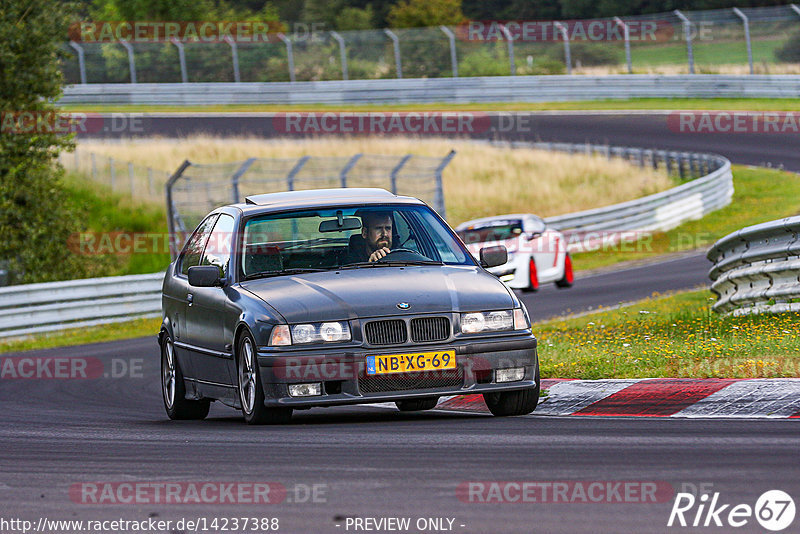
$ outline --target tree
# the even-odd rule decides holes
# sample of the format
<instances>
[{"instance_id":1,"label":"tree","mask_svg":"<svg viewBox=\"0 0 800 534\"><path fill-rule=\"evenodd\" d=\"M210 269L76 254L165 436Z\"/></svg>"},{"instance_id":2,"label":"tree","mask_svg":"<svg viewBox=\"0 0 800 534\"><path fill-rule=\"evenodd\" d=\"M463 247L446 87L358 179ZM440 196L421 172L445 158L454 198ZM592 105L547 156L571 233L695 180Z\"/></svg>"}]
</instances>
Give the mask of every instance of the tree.
<instances>
[{"instance_id":1,"label":"tree","mask_svg":"<svg viewBox=\"0 0 800 534\"><path fill-rule=\"evenodd\" d=\"M389 10L388 21L391 27L402 28L439 26L440 25L457 25L465 20L462 10L461 0L402 0Z\"/></svg>"},{"instance_id":2,"label":"tree","mask_svg":"<svg viewBox=\"0 0 800 534\"><path fill-rule=\"evenodd\" d=\"M12 283L40 281L79 277L82 267L76 256L68 249L68 239L78 228L78 217L71 207L62 183L63 170L56 162L59 151L73 149L72 137L40 128L23 132L19 127L20 113L27 112L50 124L56 110L52 102L61 95L61 76L58 59L61 44L67 34L68 20L63 9L54 9L50 0L4 0L0 5L0 114L3 126L0 131L0 259L8 265Z\"/></svg>"}]
</instances>

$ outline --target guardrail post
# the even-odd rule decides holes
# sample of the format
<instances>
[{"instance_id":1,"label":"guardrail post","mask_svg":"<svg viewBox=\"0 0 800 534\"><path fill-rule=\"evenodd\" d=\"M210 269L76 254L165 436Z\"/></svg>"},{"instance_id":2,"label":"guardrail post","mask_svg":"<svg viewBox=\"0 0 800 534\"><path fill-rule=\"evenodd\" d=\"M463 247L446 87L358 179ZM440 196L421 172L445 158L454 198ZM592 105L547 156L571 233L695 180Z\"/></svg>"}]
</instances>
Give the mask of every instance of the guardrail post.
<instances>
[{"instance_id":1,"label":"guardrail post","mask_svg":"<svg viewBox=\"0 0 800 534\"><path fill-rule=\"evenodd\" d=\"M399 43L399 39L396 34L389 29L384 29L384 33L392 40L395 61L396 71L396 75L398 79L402 79L402 70L401 57Z\"/></svg>"},{"instance_id":2,"label":"guardrail post","mask_svg":"<svg viewBox=\"0 0 800 534\"><path fill-rule=\"evenodd\" d=\"M684 153L677 153L676 156L677 163L679 172L679 176L681 180L685 180L686 176L685 175L685 165L686 161Z\"/></svg>"},{"instance_id":3,"label":"guardrail post","mask_svg":"<svg viewBox=\"0 0 800 534\"><path fill-rule=\"evenodd\" d=\"M240 178L246 173L257 158L248 158L235 172L231 178L232 202L235 203L240 203L239 184Z\"/></svg>"},{"instance_id":4,"label":"guardrail post","mask_svg":"<svg viewBox=\"0 0 800 534\"><path fill-rule=\"evenodd\" d=\"M565 55L565 60L567 68L567 74L570 75L572 74L572 70L571 55L569 37L567 29L565 25L560 22L556 21L554 25L561 33L564 41Z\"/></svg>"},{"instance_id":5,"label":"guardrail post","mask_svg":"<svg viewBox=\"0 0 800 534\"><path fill-rule=\"evenodd\" d=\"M119 41L122 46L126 49L128 57L129 68L130 78L130 83L137 83L137 80L133 47L127 40L121 39Z\"/></svg>"},{"instance_id":6,"label":"guardrail post","mask_svg":"<svg viewBox=\"0 0 800 534\"><path fill-rule=\"evenodd\" d=\"M110 179L110 187L112 192L113 192L115 184L115 174L114 161L112 157L109 157Z\"/></svg>"},{"instance_id":7,"label":"guardrail post","mask_svg":"<svg viewBox=\"0 0 800 534\"><path fill-rule=\"evenodd\" d=\"M340 48L340 57L342 72L342 80L349 80L348 73L347 57L346 50L346 46L345 42L343 38L339 33L335 31L331 31L330 34L338 43Z\"/></svg>"},{"instance_id":8,"label":"guardrail post","mask_svg":"<svg viewBox=\"0 0 800 534\"><path fill-rule=\"evenodd\" d=\"M79 44L72 39L69 43L72 48L77 51L79 68L80 83L84 85L87 84L86 70L85 63L85 57L83 48Z\"/></svg>"},{"instance_id":9,"label":"guardrail post","mask_svg":"<svg viewBox=\"0 0 800 534\"><path fill-rule=\"evenodd\" d=\"M309 156L302 156L298 161L296 165L290 171L287 176L287 191L294 191L294 180L296 176L311 157Z\"/></svg>"},{"instance_id":10,"label":"guardrail post","mask_svg":"<svg viewBox=\"0 0 800 534\"><path fill-rule=\"evenodd\" d=\"M446 219L446 211L443 188L443 170L450 162L456 154L456 150L451 150L440 163L435 170L436 186L435 197L434 202L436 210L443 219Z\"/></svg>"},{"instance_id":11,"label":"guardrail post","mask_svg":"<svg viewBox=\"0 0 800 534\"><path fill-rule=\"evenodd\" d=\"M226 35L223 39L228 43L231 48L232 60L234 79L234 83L240 83L240 71L238 55L238 48L235 42L230 35Z\"/></svg>"},{"instance_id":12,"label":"guardrail post","mask_svg":"<svg viewBox=\"0 0 800 534\"><path fill-rule=\"evenodd\" d=\"M458 71L457 54L455 40L455 36L451 30L447 26L442 25L439 30L443 31L448 38L449 42L451 61L452 74L453 78L458 77Z\"/></svg>"},{"instance_id":13,"label":"guardrail post","mask_svg":"<svg viewBox=\"0 0 800 534\"><path fill-rule=\"evenodd\" d=\"M510 72L511 76L516 75L516 70L514 56L514 50L513 39L509 31L504 24L500 24L499 27L503 33L507 41L508 45L508 50L510 66Z\"/></svg>"},{"instance_id":14,"label":"guardrail post","mask_svg":"<svg viewBox=\"0 0 800 534\"><path fill-rule=\"evenodd\" d=\"M614 17L615 23L619 25L623 28L623 32L625 49L625 53L628 72L629 74L633 74L630 41L630 34L628 25L624 23L620 17Z\"/></svg>"},{"instance_id":15,"label":"guardrail post","mask_svg":"<svg viewBox=\"0 0 800 534\"><path fill-rule=\"evenodd\" d=\"M645 154L644 150L640 149L637 149L638 155L638 160L640 168L644 168L645 166Z\"/></svg>"},{"instance_id":16,"label":"guardrail post","mask_svg":"<svg viewBox=\"0 0 800 534\"><path fill-rule=\"evenodd\" d=\"M188 78L184 46L178 39L173 37L171 40L172 44L174 44L178 50L179 56L179 60L181 72L182 83L188 83Z\"/></svg>"},{"instance_id":17,"label":"guardrail post","mask_svg":"<svg viewBox=\"0 0 800 534\"><path fill-rule=\"evenodd\" d=\"M695 74L694 58L693 53L691 30L691 21L679 10L674 10L673 13L682 21L684 29L684 33L687 46L687 50L689 69L689 74Z\"/></svg>"},{"instance_id":18,"label":"guardrail post","mask_svg":"<svg viewBox=\"0 0 800 534\"><path fill-rule=\"evenodd\" d=\"M128 162L128 171L130 187L130 193L132 200L135 196L135 180L134 165L132 162Z\"/></svg>"},{"instance_id":19,"label":"guardrail post","mask_svg":"<svg viewBox=\"0 0 800 534\"><path fill-rule=\"evenodd\" d=\"M176 259L178 252L176 221L180 219L176 211L173 203L172 188L175 182L182 176L185 171L191 164L189 160L185 160L173 174L168 179L165 185L165 193L167 212L167 218L169 237L169 247L172 260ZM185 228L181 228L181 231L185 232Z\"/></svg>"},{"instance_id":20,"label":"guardrail post","mask_svg":"<svg viewBox=\"0 0 800 534\"><path fill-rule=\"evenodd\" d=\"M738 8L734 6L733 11L743 22L747 49L750 74L754 74L753 56L752 51L751 40L749 26L749 20L747 16Z\"/></svg>"},{"instance_id":21,"label":"guardrail post","mask_svg":"<svg viewBox=\"0 0 800 534\"><path fill-rule=\"evenodd\" d=\"M408 154L403 156L399 162L392 170L390 174L391 187L391 191L393 194L397 194L397 178L400 171L407 162L409 160L412 158L412 154Z\"/></svg>"},{"instance_id":22,"label":"guardrail post","mask_svg":"<svg viewBox=\"0 0 800 534\"><path fill-rule=\"evenodd\" d=\"M291 40L287 37L281 32L277 34L278 38L285 43L287 51L288 66L290 81L295 83L295 68L294 63L293 48Z\"/></svg>"},{"instance_id":23,"label":"guardrail post","mask_svg":"<svg viewBox=\"0 0 800 534\"><path fill-rule=\"evenodd\" d=\"M347 187L347 176L350 171L356 164L363 155L359 153L354 155L340 172L340 185L343 189Z\"/></svg>"}]
</instances>

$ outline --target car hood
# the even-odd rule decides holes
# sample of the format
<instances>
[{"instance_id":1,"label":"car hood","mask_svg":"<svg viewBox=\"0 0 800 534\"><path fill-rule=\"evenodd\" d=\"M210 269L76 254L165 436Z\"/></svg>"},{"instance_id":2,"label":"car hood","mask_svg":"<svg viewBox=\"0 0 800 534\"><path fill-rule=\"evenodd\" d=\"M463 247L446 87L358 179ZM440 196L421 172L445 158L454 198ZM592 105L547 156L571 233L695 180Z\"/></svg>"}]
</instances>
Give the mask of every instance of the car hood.
<instances>
[{"instance_id":1,"label":"car hood","mask_svg":"<svg viewBox=\"0 0 800 534\"><path fill-rule=\"evenodd\" d=\"M413 266L409 267L370 267L297 275L290 275L243 282L241 286L271 305L290 323L326 321L395 315L452 312L463 312L513 308L515 301L504 285L495 277L476 267L457 266ZM411 306L406 310L398 309L398 303L407 303Z\"/></svg>"}]
</instances>

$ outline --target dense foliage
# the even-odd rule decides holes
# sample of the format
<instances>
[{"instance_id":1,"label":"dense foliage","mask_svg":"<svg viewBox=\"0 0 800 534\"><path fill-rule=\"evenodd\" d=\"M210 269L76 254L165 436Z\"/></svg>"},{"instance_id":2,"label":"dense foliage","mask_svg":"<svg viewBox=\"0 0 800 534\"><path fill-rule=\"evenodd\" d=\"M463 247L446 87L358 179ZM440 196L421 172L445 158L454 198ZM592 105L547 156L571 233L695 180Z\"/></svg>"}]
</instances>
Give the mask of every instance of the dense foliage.
<instances>
[{"instance_id":1,"label":"dense foliage","mask_svg":"<svg viewBox=\"0 0 800 534\"><path fill-rule=\"evenodd\" d=\"M61 181L63 170L55 162L59 152L72 146L72 140L66 135L45 131L24 132L14 125L23 111L40 117L55 112L50 100L57 98L61 91L61 77L57 57L68 25L63 10L56 10L48 0L4 0L0 5L0 113L3 119L3 127L0 131L0 259L9 272L12 283L52 280L80 276L83 267L67 246L69 236L78 230L79 217L70 206Z\"/></svg>"}]
</instances>

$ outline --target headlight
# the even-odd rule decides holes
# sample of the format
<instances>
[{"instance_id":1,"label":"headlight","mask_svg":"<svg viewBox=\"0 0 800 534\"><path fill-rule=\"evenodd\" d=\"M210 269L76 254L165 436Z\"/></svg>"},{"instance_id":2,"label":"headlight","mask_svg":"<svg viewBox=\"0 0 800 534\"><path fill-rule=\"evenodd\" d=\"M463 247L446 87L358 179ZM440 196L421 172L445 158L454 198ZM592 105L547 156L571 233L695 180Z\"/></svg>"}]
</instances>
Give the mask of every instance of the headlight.
<instances>
[{"instance_id":1,"label":"headlight","mask_svg":"<svg viewBox=\"0 0 800 534\"><path fill-rule=\"evenodd\" d=\"M299 324L291 326L291 339L294 344L324 343L349 341L351 337L349 326L347 322L325 322L319 323Z\"/></svg>"},{"instance_id":2,"label":"headlight","mask_svg":"<svg viewBox=\"0 0 800 534\"><path fill-rule=\"evenodd\" d=\"M495 331L513 330L514 324L513 312L509 310L502 311L482 312L461 314L461 332L467 334Z\"/></svg>"}]
</instances>

